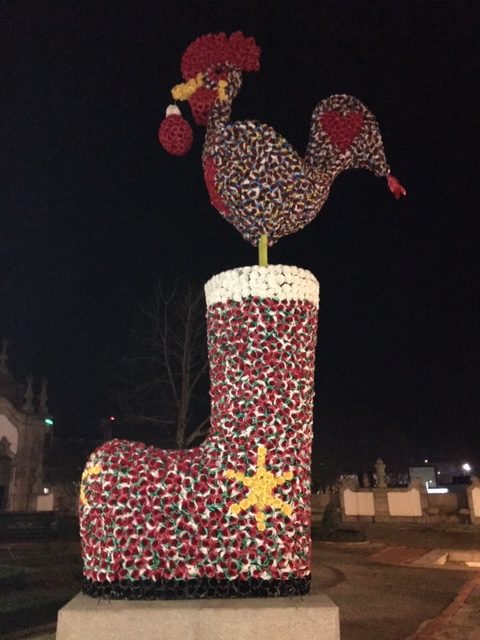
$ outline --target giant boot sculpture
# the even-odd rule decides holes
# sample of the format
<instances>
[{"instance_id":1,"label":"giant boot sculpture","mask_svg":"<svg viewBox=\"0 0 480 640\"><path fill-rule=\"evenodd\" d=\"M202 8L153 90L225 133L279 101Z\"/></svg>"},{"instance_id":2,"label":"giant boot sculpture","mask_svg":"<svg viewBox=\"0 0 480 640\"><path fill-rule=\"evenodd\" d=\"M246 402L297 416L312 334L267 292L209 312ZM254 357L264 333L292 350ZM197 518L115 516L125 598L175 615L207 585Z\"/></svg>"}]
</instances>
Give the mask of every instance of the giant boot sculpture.
<instances>
[{"instance_id":1,"label":"giant boot sculpture","mask_svg":"<svg viewBox=\"0 0 480 640\"><path fill-rule=\"evenodd\" d=\"M193 450L167 451L135 442L114 440L102 446L91 455L82 478L80 514L85 594L115 598L185 598L294 595L308 593L310 580L310 458L311 452L314 364L319 287L311 272L279 265L264 267L245 267L215 275L206 285L209 360L211 381L211 431L204 443Z\"/></svg>"}]
</instances>

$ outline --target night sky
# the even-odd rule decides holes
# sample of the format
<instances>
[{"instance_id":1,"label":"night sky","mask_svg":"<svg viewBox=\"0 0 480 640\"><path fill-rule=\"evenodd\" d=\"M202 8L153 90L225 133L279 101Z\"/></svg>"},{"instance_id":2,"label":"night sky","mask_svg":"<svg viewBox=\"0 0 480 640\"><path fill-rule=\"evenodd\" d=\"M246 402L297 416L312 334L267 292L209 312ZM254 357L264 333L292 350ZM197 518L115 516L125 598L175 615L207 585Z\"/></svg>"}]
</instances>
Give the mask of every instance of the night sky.
<instances>
[{"instance_id":1,"label":"night sky","mask_svg":"<svg viewBox=\"0 0 480 640\"><path fill-rule=\"evenodd\" d=\"M262 47L261 72L245 75L243 88L234 105L234 119L256 118L273 126L303 155L308 138L311 114L317 102L333 93L349 93L363 100L379 120L392 173L408 188L408 198L396 202L383 181L364 171L349 171L336 180L329 199L315 221L299 233L281 240L270 252L270 261L309 268L322 282L317 364L316 450L350 440L353 450L363 441L366 456L394 457L401 450L410 458L476 455L480 427L479 236L479 50L480 4L475 1L372 2L194 1L1 1L0 18L0 334L11 341L9 366L14 374L50 378L50 408L58 417L58 430L70 435L94 432L101 417L111 411L112 371L128 347L138 304L146 300L160 277L167 284L177 276L200 283L221 270L256 263L256 251L211 207L202 177L200 157L204 130L193 125L187 104L182 111L194 128L195 145L187 157L174 158L161 149L156 135L174 84L180 82L180 58L187 45L198 36L211 32L242 30Z\"/></svg>"}]
</instances>

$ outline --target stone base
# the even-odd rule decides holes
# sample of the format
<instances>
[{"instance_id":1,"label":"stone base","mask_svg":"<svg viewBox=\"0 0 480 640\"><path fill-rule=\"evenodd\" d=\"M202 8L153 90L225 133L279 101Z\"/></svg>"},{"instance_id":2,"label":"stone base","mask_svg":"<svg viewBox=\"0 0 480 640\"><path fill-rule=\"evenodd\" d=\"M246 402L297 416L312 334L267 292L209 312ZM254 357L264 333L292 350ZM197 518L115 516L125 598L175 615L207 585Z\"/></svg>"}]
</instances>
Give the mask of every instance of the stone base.
<instances>
[{"instance_id":1,"label":"stone base","mask_svg":"<svg viewBox=\"0 0 480 640\"><path fill-rule=\"evenodd\" d=\"M233 636L237 640L336 640L340 640L339 608L324 594L285 598L266 598L218 599L178 601L125 601L97 600L79 593L59 611L56 640L84 640L89 637L101 640L131 640L137 638L152 640L231 640Z\"/></svg>"}]
</instances>

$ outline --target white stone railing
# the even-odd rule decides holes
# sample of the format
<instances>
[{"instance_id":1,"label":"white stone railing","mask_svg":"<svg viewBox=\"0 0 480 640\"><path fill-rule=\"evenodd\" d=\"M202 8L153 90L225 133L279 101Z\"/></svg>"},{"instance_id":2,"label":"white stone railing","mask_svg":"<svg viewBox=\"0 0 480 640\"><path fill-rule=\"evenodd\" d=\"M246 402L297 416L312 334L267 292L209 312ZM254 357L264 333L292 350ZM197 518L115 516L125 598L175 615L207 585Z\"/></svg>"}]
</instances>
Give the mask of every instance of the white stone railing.
<instances>
[{"instance_id":1,"label":"white stone railing","mask_svg":"<svg viewBox=\"0 0 480 640\"><path fill-rule=\"evenodd\" d=\"M388 511L390 516L397 517L422 517L422 509L419 488L411 487L405 491L406 490L387 490Z\"/></svg>"},{"instance_id":2,"label":"white stone railing","mask_svg":"<svg viewBox=\"0 0 480 640\"><path fill-rule=\"evenodd\" d=\"M341 488L341 497L342 515L344 520L354 520L365 519L379 521L412 520L416 521L424 517L427 508L426 499L417 483L413 483L406 489L385 488L359 489L350 483Z\"/></svg>"},{"instance_id":3,"label":"white stone railing","mask_svg":"<svg viewBox=\"0 0 480 640\"><path fill-rule=\"evenodd\" d=\"M374 497L373 491L354 491L348 487L343 493L343 509L346 516L375 516Z\"/></svg>"}]
</instances>

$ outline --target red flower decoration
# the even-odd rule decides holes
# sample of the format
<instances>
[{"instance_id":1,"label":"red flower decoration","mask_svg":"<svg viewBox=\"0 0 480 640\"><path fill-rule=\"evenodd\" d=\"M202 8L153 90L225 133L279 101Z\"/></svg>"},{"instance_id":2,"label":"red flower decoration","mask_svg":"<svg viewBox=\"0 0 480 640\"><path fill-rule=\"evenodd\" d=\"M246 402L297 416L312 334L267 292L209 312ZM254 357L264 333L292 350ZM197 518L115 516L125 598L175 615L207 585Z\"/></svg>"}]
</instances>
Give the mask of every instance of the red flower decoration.
<instances>
[{"instance_id":1,"label":"red flower decoration","mask_svg":"<svg viewBox=\"0 0 480 640\"><path fill-rule=\"evenodd\" d=\"M244 36L241 32L236 32L228 38L225 33L204 35L198 38L189 45L183 55L181 65L182 76L185 81L195 77L199 73L216 64L230 64L243 71L259 71L260 49L253 38Z\"/></svg>"},{"instance_id":2,"label":"red flower decoration","mask_svg":"<svg viewBox=\"0 0 480 640\"><path fill-rule=\"evenodd\" d=\"M330 140L337 146L342 153L349 149L361 131L364 123L364 118L361 112L354 111L343 114L337 111L327 111L320 116L321 123Z\"/></svg>"},{"instance_id":3,"label":"red flower decoration","mask_svg":"<svg viewBox=\"0 0 480 640\"><path fill-rule=\"evenodd\" d=\"M166 117L160 126L158 135L160 143L167 152L173 155L179 156L183 155L189 151L192 145L193 139L193 133L189 124L181 115L177 107L169 107Z\"/></svg>"},{"instance_id":4,"label":"red flower decoration","mask_svg":"<svg viewBox=\"0 0 480 640\"><path fill-rule=\"evenodd\" d=\"M208 116L216 98L216 92L203 86L202 86L194 92L189 99L189 103L192 111L192 115L195 123L198 125L206 126L208 121Z\"/></svg>"}]
</instances>

